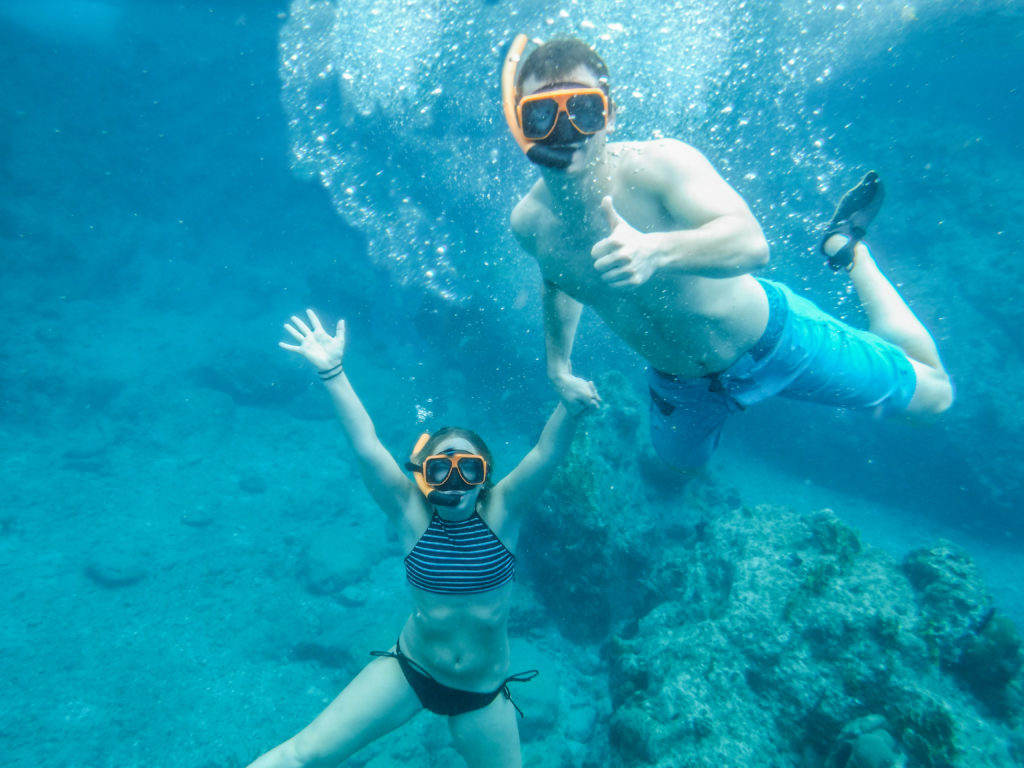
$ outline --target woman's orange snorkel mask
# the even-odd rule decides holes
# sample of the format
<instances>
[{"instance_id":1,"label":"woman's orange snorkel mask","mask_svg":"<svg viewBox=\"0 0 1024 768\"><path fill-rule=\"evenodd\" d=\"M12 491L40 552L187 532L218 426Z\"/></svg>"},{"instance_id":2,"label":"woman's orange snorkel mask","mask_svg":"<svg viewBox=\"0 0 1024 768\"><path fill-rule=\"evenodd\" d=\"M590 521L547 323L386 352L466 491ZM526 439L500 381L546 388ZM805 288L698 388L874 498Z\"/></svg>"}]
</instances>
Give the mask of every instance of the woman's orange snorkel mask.
<instances>
[{"instance_id":1,"label":"woman's orange snorkel mask","mask_svg":"<svg viewBox=\"0 0 1024 768\"><path fill-rule=\"evenodd\" d=\"M415 481L420 490L428 500L430 495L435 489L431 488L426 482L421 464L417 461L419 455L430 438L430 432L424 432L420 436L415 445L405 466L407 470L412 472Z\"/></svg>"},{"instance_id":2,"label":"woman's orange snorkel mask","mask_svg":"<svg viewBox=\"0 0 1024 768\"><path fill-rule=\"evenodd\" d=\"M463 496L463 492L484 484L488 473L487 463L483 456L473 453L448 452L423 458L421 454L431 437L430 433L424 432L416 442L405 468L412 472L417 485L429 503L441 506L458 506ZM454 485L448 480L457 475Z\"/></svg>"}]
</instances>

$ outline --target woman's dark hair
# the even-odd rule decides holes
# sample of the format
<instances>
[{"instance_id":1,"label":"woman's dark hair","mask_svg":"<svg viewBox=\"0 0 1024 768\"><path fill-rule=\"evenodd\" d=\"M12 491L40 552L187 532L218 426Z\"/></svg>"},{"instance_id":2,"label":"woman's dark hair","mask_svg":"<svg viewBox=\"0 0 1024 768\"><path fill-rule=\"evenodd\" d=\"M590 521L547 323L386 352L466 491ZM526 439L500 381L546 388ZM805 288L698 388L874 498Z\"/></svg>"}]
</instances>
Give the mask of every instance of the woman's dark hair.
<instances>
[{"instance_id":1,"label":"woman's dark hair","mask_svg":"<svg viewBox=\"0 0 1024 768\"><path fill-rule=\"evenodd\" d=\"M541 45L530 53L520 66L516 84L521 93L524 80L531 76L543 81L553 81L570 74L579 66L583 66L590 70L599 80L604 91L608 94L608 83L609 75L607 66L598 54L587 44L577 39L570 38L550 41Z\"/></svg>"},{"instance_id":2,"label":"woman's dark hair","mask_svg":"<svg viewBox=\"0 0 1024 768\"><path fill-rule=\"evenodd\" d=\"M421 464L424 458L436 453L436 448L443 442L451 438L460 438L470 443L473 447L475 452L479 453L484 459L487 465L487 476L481 492L481 498L493 484L493 457L486 444L479 435L471 430L458 427L445 426L433 433L419 453L411 458L414 463Z\"/></svg>"}]
</instances>

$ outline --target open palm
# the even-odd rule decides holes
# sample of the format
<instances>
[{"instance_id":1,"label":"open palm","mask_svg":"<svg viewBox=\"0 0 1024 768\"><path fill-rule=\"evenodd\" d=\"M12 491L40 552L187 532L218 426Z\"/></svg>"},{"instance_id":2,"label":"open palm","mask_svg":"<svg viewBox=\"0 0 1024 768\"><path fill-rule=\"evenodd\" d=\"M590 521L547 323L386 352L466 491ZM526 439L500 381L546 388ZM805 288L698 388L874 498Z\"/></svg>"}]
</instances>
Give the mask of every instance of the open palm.
<instances>
[{"instance_id":1,"label":"open palm","mask_svg":"<svg viewBox=\"0 0 1024 768\"><path fill-rule=\"evenodd\" d=\"M300 354L319 369L324 370L334 367L342 362L345 343L345 320L338 320L335 335L331 336L323 327L320 321L312 309L306 309L309 325L297 316L292 316L291 322L284 325L286 331L300 343L296 345L280 342L278 346Z\"/></svg>"}]
</instances>

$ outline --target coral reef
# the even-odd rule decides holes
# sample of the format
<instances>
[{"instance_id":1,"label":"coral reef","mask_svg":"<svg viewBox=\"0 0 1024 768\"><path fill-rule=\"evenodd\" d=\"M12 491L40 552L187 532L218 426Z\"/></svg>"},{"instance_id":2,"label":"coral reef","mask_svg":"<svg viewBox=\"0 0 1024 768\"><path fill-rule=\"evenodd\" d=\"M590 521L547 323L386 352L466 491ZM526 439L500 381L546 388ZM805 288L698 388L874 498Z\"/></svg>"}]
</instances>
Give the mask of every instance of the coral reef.
<instances>
[{"instance_id":1,"label":"coral reef","mask_svg":"<svg viewBox=\"0 0 1024 768\"><path fill-rule=\"evenodd\" d=\"M668 766L767 765L842 768L874 766L1011 766L1021 759L1021 641L1013 622L995 610L989 593L968 555L945 542L910 553L903 563L863 543L859 534L828 508L805 514L780 506L744 506L734 492L706 478L692 482L684 494L666 493L673 483L649 452L642 413L608 410L592 415L559 476L524 532L522 546L539 601L569 639L593 643L614 636L606 645L612 712L608 722L609 749L614 764ZM598 383L607 398L630 403L626 383L610 377Z\"/></svg>"},{"instance_id":2,"label":"coral reef","mask_svg":"<svg viewBox=\"0 0 1024 768\"><path fill-rule=\"evenodd\" d=\"M612 711L607 723L609 762L624 766L695 766L750 765L843 768L924 768L1017 765L1024 757L1021 639L1013 622L994 608L990 592L967 554L945 541L909 553L902 562L868 544L830 508L804 513L777 505L744 506L736 493L706 477L692 481L681 495L646 446L642 414L632 410L630 430L612 408L591 416L562 472L521 540L539 601L569 639L605 643ZM610 379L598 383L607 396L628 403L626 384Z\"/></svg>"},{"instance_id":3,"label":"coral reef","mask_svg":"<svg viewBox=\"0 0 1024 768\"><path fill-rule=\"evenodd\" d=\"M1010 687L1022 667L1021 639L1017 628L1009 618L998 613L973 563L961 549L946 541L937 546L912 552L904 560L904 570L916 589L921 616L921 633L927 640L942 666L953 673L996 714L1006 717L1019 709L1020 687Z\"/></svg>"},{"instance_id":4,"label":"coral reef","mask_svg":"<svg viewBox=\"0 0 1024 768\"><path fill-rule=\"evenodd\" d=\"M890 732L891 727L884 717L871 715L853 721L845 726L837 738L824 763L824 768L901 768L906 765L906 760Z\"/></svg>"},{"instance_id":5,"label":"coral reef","mask_svg":"<svg viewBox=\"0 0 1024 768\"><path fill-rule=\"evenodd\" d=\"M1008 620L980 622L991 608L989 597L968 557L943 545L911 554L903 567L886 554L862 545L857 534L826 509L806 516L784 508L763 506L726 512L709 519L700 537L664 549L661 560L674 566L660 569L664 601L611 643L612 746L623 765L693 766L748 765L849 766L1012 766L1022 757L1009 751L1022 712L1015 696L1002 695L999 719L979 692L1019 687L1019 637ZM718 583L714 612L694 597L693 584ZM725 570L729 579L713 578Z\"/></svg>"},{"instance_id":6,"label":"coral reef","mask_svg":"<svg viewBox=\"0 0 1024 768\"><path fill-rule=\"evenodd\" d=\"M648 552L656 549L656 530L644 511L647 503L643 484L637 474L634 454L648 444L640 430L637 407L623 409L607 409L589 415L562 467L538 506L525 521L520 550L525 580L544 586L537 592L549 613L556 618L563 634L574 641L591 642L605 639L616 621L633 615L638 599L642 604L646 591L640 582L649 565ZM622 375L614 373L598 378L598 386L606 398L627 404L636 401Z\"/></svg>"}]
</instances>

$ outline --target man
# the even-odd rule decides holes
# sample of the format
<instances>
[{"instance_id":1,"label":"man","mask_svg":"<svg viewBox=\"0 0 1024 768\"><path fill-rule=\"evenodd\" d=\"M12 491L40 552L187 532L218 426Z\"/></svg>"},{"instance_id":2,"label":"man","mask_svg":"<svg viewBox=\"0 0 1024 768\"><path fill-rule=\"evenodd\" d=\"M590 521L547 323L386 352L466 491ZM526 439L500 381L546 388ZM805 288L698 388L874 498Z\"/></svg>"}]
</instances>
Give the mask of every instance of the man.
<instances>
[{"instance_id":1,"label":"man","mask_svg":"<svg viewBox=\"0 0 1024 768\"><path fill-rule=\"evenodd\" d=\"M571 411L601 402L593 383L573 374L569 357L583 304L592 307L610 328L650 363L652 441L659 454L673 467L687 473L702 469L717 445L726 416L774 394L881 413L931 414L945 411L953 401L952 387L930 335L881 272L861 238L882 201L882 186L871 172L840 203L821 248L834 269L846 268L868 317L871 332L858 331L829 316L782 285L754 278L750 273L767 264L770 249L748 206L696 149L673 139L608 144L615 117L605 64L591 48L577 40L558 40L540 46L514 71L526 39L521 35L511 49L503 76L506 117L518 143L540 170L541 177L511 213L511 231L541 266L548 377Z\"/></svg>"}]
</instances>

